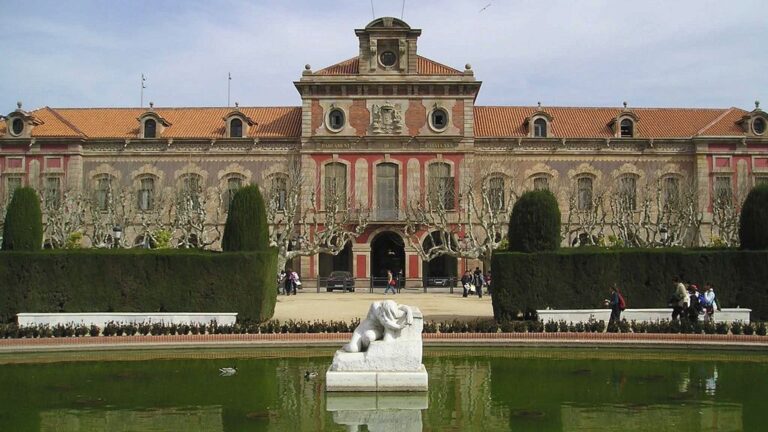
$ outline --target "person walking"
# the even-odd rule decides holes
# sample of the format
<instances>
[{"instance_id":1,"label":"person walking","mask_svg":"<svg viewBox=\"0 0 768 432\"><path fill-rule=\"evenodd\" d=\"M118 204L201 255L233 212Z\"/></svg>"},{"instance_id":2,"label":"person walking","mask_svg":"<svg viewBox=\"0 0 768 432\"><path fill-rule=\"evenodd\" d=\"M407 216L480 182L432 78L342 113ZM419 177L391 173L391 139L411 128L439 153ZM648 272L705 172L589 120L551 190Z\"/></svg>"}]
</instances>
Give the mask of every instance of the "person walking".
<instances>
[{"instance_id":1,"label":"person walking","mask_svg":"<svg viewBox=\"0 0 768 432\"><path fill-rule=\"evenodd\" d=\"M605 305L610 307L611 311L609 322L613 322L617 323L621 320L620 316L624 306L623 303L624 303L615 283L609 290L609 298L604 300Z\"/></svg>"},{"instance_id":2,"label":"person walking","mask_svg":"<svg viewBox=\"0 0 768 432\"><path fill-rule=\"evenodd\" d=\"M297 290L301 285L301 283L299 275L297 272L293 271L291 274L293 281L292 285L293 287L293 294L295 295L297 294Z\"/></svg>"},{"instance_id":3,"label":"person walking","mask_svg":"<svg viewBox=\"0 0 768 432\"><path fill-rule=\"evenodd\" d=\"M706 283L704 286L705 292L701 299L702 303L705 313L704 317L705 321L713 322L714 310L721 310L716 300L716 296L714 290L714 288L711 283Z\"/></svg>"},{"instance_id":4,"label":"person walking","mask_svg":"<svg viewBox=\"0 0 768 432\"><path fill-rule=\"evenodd\" d=\"M685 286L678 277L673 278L673 282L675 286L675 290L670 300L670 304L673 308L672 315L672 320L677 320L685 312L687 307L689 303L689 296Z\"/></svg>"},{"instance_id":5,"label":"person walking","mask_svg":"<svg viewBox=\"0 0 768 432\"><path fill-rule=\"evenodd\" d=\"M485 283L484 278L482 272L477 266L474 272L474 282L479 299L480 298L482 298L483 291L483 287Z\"/></svg>"},{"instance_id":6,"label":"person walking","mask_svg":"<svg viewBox=\"0 0 768 432\"><path fill-rule=\"evenodd\" d=\"M395 287L397 282L396 281L391 270L387 269L387 284L385 288L384 293L386 295L390 289L392 292L392 294L396 294L396 290Z\"/></svg>"},{"instance_id":7,"label":"person walking","mask_svg":"<svg viewBox=\"0 0 768 432\"><path fill-rule=\"evenodd\" d=\"M698 291L698 286L694 284L689 284L689 299L687 313L688 318L691 323L697 322L700 314L703 310L703 307L701 303L701 296Z\"/></svg>"},{"instance_id":8,"label":"person walking","mask_svg":"<svg viewBox=\"0 0 768 432\"><path fill-rule=\"evenodd\" d=\"M466 270L464 274L461 279L462 286L463 288L463 297L467 297L471 287L473 287L473 277L469 270Z\"/></svg>"},{"instance_id":9,"label":"person walking","mask_svg":"<svg viewBox=\"0 0 768 432\"><path fill-rule=\"evenodd\" d=\"M397 286L397 292L400 293L401 289L404 288L405 279L404 274L402 269L399 269L396 276Z\"/></svg>"},{"instance_id":10,"label":"person walking","mask_svg":"<svg viewBox=\"0 0 768 432\"><path fill-rule=\"evenodd\" d=\"M285 285L286 274L285 270L281 270L279 275L278 278L278 294L286 294Z\"/></svg>"},{"instance_id":11,"label":"person walking","mask_svg":"<svg viewBox=\"0 0 768 432\"><path fill-rule=\"evenodd\" d=\"M285 295L291 295L291 292L295 292L295 287L293 283L293 272L291 268L287 268L285 273L284 283L284 287Z\"/></svg>"}]
</instances>

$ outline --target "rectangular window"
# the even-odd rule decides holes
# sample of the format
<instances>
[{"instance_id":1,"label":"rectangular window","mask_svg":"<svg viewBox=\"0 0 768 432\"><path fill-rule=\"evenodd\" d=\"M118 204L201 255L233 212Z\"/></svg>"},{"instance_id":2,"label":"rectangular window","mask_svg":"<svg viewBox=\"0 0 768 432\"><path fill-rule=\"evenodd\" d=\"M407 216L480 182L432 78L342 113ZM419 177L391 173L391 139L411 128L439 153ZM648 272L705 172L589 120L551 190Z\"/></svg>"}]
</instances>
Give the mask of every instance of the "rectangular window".
<instances>
[{"instance_id":1,"label":"rectangular window","mask_svg":"<svg viewBox=\"0 0 768 432\"><path fill-rule=\"evenodd\" d=\"M242 189L243 182L242 178L238 177L230 177L227 181L227 188L224 205L226 209L229 209L233 200L234 196L241 187Z\"/></svg>"},{"instance_id":2,"label":"rectangular window","mask_svg":"<svg viewBox=\"0 0 768 432\"><path fill-rule=\"evenodd\" d=\"M625 209L630 210L636 210L636 177L629 175L620 178L619 189L619 194L621 202L621 206Z\"/></svg>"},{"instance_id":3,"label":"rectangular window","mask_svg":"<svg viewBox=\"0 0 768 432\"><path fill-rule=\"evenodd\" d=\"M578 198L577 205L578 210L592 210L592 178L588 177L580 177L577 182L578 193L577 200Z\"/></svg>"},{"instance_id":4,"label":"rectangular window","mask_svg":"<svg viewBox=\"0 0 768 432\"><path fill-rule=\"evenodd\" d=\"M44 192L45 206L49 208L58 208L60 204L61 196L61 181L60 177L47 177L45 180L45 190Z\"/></svg>"},{"instance_id":5,"label":"rectangular window","mask_svg":"<svg viewBox=\"0 0 768 432\"><path fill-rule=\"evenodd\" d=\"M140 179L140 186L138 199L139 209L145 211L154 209L154 179L150 177Z\"/></svg>"},{"instance_id":6,"label":"rectangular window","mask_svg":"<svg viewBox=\"0 0 768 432\"><path fill-rule=\"evenodd\" d=\"M716 205L728 205L732 204L733 195L731 177L729 176L716 176L714 184L714 195L713 200Z\"/></svg>"},{"instance_id":7,"label":"rectangular window","mask_svg":"<svg viewBox=\"0 0 768 432\"><path fill-rule=\"evenodd\" d=\"M760 185L768 184L768 176L759 176L755 177L755 186Z\"/></svg>"},{"instance_id":8,"label":"rectangular window","mask_svg":"<svg viewBox=\"0 0 768 432\"><path fill-rule=\"evenodd\" d=\"M497 211L503 210L505 206L504 177L494 177L489 180L489 190L488 188L490 206L492 210Z\"/></svg>"},{"instance_id":9,"label":"rectangular window","mask_svg":"<svg viewBox=\"0 0 768 432\"><path fill-rule=\"evenodd\" d=\"M324 201L326 211L339 210L346 208L347 199L346 198L346 191L347 187L346 180L346 165L339 163L331 163L325 166L325 192Z\"/></svg>"},{"instance_id":10,"label":"rectangular window","mask_svg":"<svg viewBox=\"0 0 768 432\"><path fill-rule=\"evenodd\" d=\"M15 190L22 187L22 178L17 176L11 177L6 177L6 196L9 203Z\"/></svg>"},{"instance_id":11,"label":"rectangular window","mask_svg":"<svg viewBox=\"0 0 768 432\"><path fill-rule=\"evenodd\" d=\"M678 203L680 191L679 186L679 179L676 177L667 177L663 179L663 189L664 205L669 206L674 206Z\"/></svg>"},{"instance_id":12,"label":"rectangular window","mask_svg":"<svg viewBox=\"0 0 768 432\"><path fill-rule=\"evenodd\" d=\"M183 188L184 199L188 201L192 210L199 210L201 207L202 182L200 176L195 174L191 174L184 177Z\"/></svg>"},{"instance_id":13,"label":"rectangular window","mask_svg":"<svg viewBox=\"0 0 768 432\"><path fill-rule=\"evenodd\" d=\"M276 176L272 178L271 190L272 200L274 205L278 211L284 211L286 207L287 193L287 178L283 176Z\"/></svg>"},{"instance_id":14,"label":"rectangular window","mask_svg":"<svg viewBox=\"0 0 768 432\"><path fill-rule=\"evenodd\" d=\"M108 210L110 200L111 196L111 177L107 176L104 176L97 179L96 190L95 198L97 207L100 211L104 211Z\"/></svg>"},{"instance_id":15,"label":"rectangular window","mask_svg":"<svg viewBox=\"0 0 768 432\"><path fill-rule=\"evenodd\" d=\"M445 210L453 210L455 207L455 179L450 174L450 165L446 163L434 163L429 166L429 193L430 205L434 207L441 208Z\"/></svg>"},{"instance_id":16,"label":"rectangular window","mask_svg":"<svg viewBox=\"0 0 768 432\"><path fill-rule=\"evenodd\" d=\"M547 177L543 176L538 176L540 177L535 177L533 183L534 190L549 190L548 179Z\"/></svg>"}]
</instances>

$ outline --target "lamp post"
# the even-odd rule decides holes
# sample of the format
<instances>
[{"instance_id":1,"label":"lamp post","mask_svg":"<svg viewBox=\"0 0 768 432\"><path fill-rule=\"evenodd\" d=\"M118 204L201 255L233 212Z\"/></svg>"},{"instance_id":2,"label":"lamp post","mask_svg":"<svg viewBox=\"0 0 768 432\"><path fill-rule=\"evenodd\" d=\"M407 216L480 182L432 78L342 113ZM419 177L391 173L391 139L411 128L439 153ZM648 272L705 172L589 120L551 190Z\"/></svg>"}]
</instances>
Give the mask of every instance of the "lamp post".
<instances>
[{"instance_id":1,"label":"lamp post","mask_svg":"<svg viewBox=\"0 0 768 432\"><path fill-rule=\"evenodd\" d=\"M667 245L668 233L666 226L662 226L659 231L660 233L662 245L665 246Z\"/></svg>"},{"instance_id":2,"label":"lamp post","mask_svg":"<svg viewBox=\"0 0 768 432\"><path fill-rule=\"evenodd\" d=\"M116 225L113 229L114 247L115 248L119 248L122 235L122 228L120 225Z\"/></svg>"}]
</instances>

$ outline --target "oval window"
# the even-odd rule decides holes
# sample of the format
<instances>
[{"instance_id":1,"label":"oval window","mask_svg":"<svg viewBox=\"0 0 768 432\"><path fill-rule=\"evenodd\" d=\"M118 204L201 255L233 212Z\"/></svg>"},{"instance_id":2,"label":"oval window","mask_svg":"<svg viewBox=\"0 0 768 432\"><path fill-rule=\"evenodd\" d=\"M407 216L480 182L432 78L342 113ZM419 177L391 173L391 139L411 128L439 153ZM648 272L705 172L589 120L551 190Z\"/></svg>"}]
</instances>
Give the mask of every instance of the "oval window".
<instances>
[{"instance_id":1,"label":"oval window","mask_svg":"<svg viewBox=\"0 0 768 432\"><path fill-rule=\"evenodd\" d=\"M442 108L437 108L432 111L430 118L433 129L438 130L443 130L447 127L448 123L448 114L446 110Z\"/></svg>"},{"instance_id":2,"label":"oval window","mask_svg":"<svg viewBox=\"0 0 768 432\"><path fill-rule=\"evenodd\" d=\"M17 118L13 120L12 125L12 131L13 135L19 135L23 132L24 128L24 123L22 119Z\"/></svg>"},{"instance_id":3,"label":"oval window","mask_svg":"<svg viewBox=\"0 0 768 432\"><path fill-rule=\"evenodd\" d=\"M395 53L391 51L384 51L380 56L380 61L383 66L387 67L394 66L397 61L397 57Z\"/></svg>"},{"instance_id":4,"label":"oval window","mask_svg":"<svg viewBox=\"0 0 768 432\"><path fill-rule=\"evenodd\" d=\"M335 131L340 131L344 127L345 121L345 117L344 112L340 109L336 108L331 110L328 116L328 126L330 130Z\"/></svg>"},{"instance_id":5,"label":"oval window","mask_svg":"<svg viewBox=\"0 0 768 432\"><path fill-rule=\"evenodd\" d=\"M762 135L765 132L766 128L766 123L765 119L758 117L753 120L753 129L754 133L758 135Z\"/></svg>"}]
</instances>

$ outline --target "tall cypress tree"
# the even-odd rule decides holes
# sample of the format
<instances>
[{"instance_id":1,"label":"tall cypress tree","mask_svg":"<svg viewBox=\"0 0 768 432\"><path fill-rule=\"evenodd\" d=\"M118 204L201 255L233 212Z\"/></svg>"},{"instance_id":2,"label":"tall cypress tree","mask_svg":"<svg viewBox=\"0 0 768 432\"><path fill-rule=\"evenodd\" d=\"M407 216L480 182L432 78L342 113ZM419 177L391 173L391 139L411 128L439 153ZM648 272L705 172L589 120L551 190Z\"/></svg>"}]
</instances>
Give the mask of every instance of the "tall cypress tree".
<instances>
[{"instance_id":1,"label":"tall cypress tree","mask_svg":"<svg viewBox=\"0 0 768 432\"><path fill-rule=\"evenodd\" d=\"M549 190L539 190L524 193L514 205L510 219L508 235L509 250L523 252L533 252L555 250L560 247L560 232L561 216L556 198Z\"/></svg>"},{"instance_id":2,"label":"tall cypress tree","mask_svg":"<svg viewBox=\"0 0 768 432\"><path fill-rule=\"evenodd\" d=\"M254 251L265 250L269 248L269 233L266 215L266 207L258 186L252 185L239 189L235 194L232 200L227 217L222 242L222 250L227 251Z\"/></svg>"},{"instance_id":3,"label":"tall cypress tree","mask_svg":"<svg viewBox=\"0 0 768 432\"><path fill-rule=\"evenodd\" d=\"M16 189L7 210L3 233L3 237L2 250L18 250L33 251L40 250L42 246L43 229L42 228L42 216L39 198L35 190L29 187Z\"/></svg>"},{"instance_id":4,"label":"tall cypress tree","mask_svg":"<svg viewBox=\"0 0 768 432\"><path fill-rule=\"evenodd\" d=\"M763 184L755 187L750 191L742 207L740 219L739 233L741 248L746 249L757 250L768 249L768 184Z\"/></svg>"}]
</instances>

